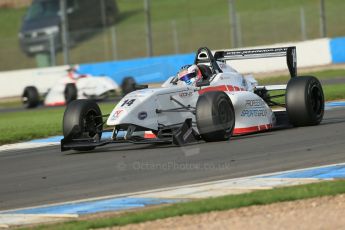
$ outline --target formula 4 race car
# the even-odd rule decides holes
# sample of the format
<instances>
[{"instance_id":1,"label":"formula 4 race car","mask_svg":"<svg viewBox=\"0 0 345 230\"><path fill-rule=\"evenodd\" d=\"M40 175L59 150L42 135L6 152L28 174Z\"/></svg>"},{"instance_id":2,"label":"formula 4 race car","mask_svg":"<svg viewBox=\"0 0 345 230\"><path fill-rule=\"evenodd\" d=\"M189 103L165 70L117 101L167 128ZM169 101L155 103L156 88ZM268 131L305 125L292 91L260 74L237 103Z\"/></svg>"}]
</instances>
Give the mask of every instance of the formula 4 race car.
<instances>
[{"instance_id":1,"label":"formula 4 race car","mask_svg":"<svg viewBox=\"0 0 345 230\"><path fill-rule=\"evenodd\" d=\"M198 48L194 63L200 70L202 77L193 85L182 84L178 76L171 77L159 88L147 88L135 91L127 95L118 103L110 114L104 116L95 102L91 100L76 100L69 104L65 111L63 119L63 133L64 137L61 141L61 151L69 150L86 151L105 144L127 142L139 144L162 143L181 145L201 140L208 142L229 140L233 135L240 135L294 126L301 126L318 125L323 118L324 110L324 96L322 87L318 79L312 76L297 76L297 70L296 47L291 47L228 51L217 51L213 54L207 47ZM232 60L258 58L280 57L286 56L287 64L291 78L287 85L280 85L258 86L257 82L251 75L243 76L231 67L228 62ZM101 136L104 131L112 132L112 139L102 140ZM148 131L152 132L153 138L147 139L141 134ZM278 97L285 98L285 100L275 101ZM275 111L279 107L287 108ZM102 129L105 125L111 128Z\"/></svg>"},{"instance_id":2,"label":"formula 4 race car","mask_svg":"<svg viewBox=\"0 0 345 230\"><path fill-rule=\"evenodd\" d=\"M22 101L25 108L34 108L42 104L46 106L59 106L67 104L76 99L94 99L99 100L106 99L109 95L113 95L120 89L119 85L110 78L105 76L95 76L78 73L77 67L72 67L67 70L66 75L56 82L54 84L48 91L41 94L35 86L26 86L22 95ZM134 77L125 77L121 86L122 92L126 94L134 90L135 82Z\"/></svg>"}]
</instances>

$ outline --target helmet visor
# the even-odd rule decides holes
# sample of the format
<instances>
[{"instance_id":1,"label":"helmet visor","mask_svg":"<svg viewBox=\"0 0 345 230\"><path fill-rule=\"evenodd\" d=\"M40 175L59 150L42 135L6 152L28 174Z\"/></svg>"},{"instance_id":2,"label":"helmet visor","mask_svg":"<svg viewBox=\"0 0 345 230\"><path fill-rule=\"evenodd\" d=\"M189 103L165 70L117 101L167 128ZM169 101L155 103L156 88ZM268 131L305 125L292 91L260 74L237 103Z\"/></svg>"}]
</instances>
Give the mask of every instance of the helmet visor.
<instances>
[{"instance_id":1,"label":"helmet visor","mask_svg":"<svg viewBox=\"0 0 345 230\"><path fill-rule=\"evenodd\" d=\"M189 80L193 78L196 76L196 73L189 73L185 75L180 78L181 81L187 82L191 81Z\"/></svg>"}]
</instances>

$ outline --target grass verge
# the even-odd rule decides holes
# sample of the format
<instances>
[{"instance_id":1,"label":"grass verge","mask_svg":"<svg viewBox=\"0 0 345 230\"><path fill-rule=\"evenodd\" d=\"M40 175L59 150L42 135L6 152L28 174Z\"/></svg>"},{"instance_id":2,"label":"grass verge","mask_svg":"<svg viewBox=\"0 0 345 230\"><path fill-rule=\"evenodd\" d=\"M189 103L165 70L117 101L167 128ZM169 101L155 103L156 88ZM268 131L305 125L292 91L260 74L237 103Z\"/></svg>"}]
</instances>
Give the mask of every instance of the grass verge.
<instances>
[{"instance_id":1,"label":"grass verge","mask_svg":"<svg viewBox=\"0 0 345 230\"><path fill-rule=\"evenodd\" d=\"M0 102L0 109L17 108L22 106L22 103L20 99L18 98L14 98L16 99L5 100L7 99L1 99Z\"/></svg>"},{"instance_id":2,"label":"grass verge","mask_svg":"<svg viewBox=\"0 0 345 230\"><path fill-rule=\"evenodd\" d=\"M327 85L323 86L323 89L326 101L331 101L343 99L345 98L345 84L340 84L338 85ZM285 93L285 90L278 90L276 91L271 91L270 94L271 96L283 94ZM273 100L276 102L281 103L285 103L285 97L280 97Z\"/></svg>"},{"instance_id":3,"label":"grass verge","mask_svg":"<svg viewBox=\"0 0 345 230\"><path fill-rule=\"evenodd\" d=\"M249 193L237 195L231 195L194 201L190 202L176 204L168 206L147 210L135 212L125 213L119 216L102 218L83 221L75 221L52 225L39 226L31 229L46 229L59 230L74 229L76 230L102 228L106 227L127 225L171 217L186 215L205 213L213 211L220 211L255 205L265 205L278 202L291 201L302 199L313 198L322 196L335 195L345 193L345 180L338 180L336 181L330 181L311 184L280 188L270 190L256 191Z\"/></svg>"},{"instance_id":4,"label":"grass verge","mask_svg":"<svg viewBox=\"0 0 345 230\"><path fill-rule=\"evenodd\" d=\"M329 101L333 100L344 99L345 97L345 84L340 84L336 85L327 85L323 86L323 88L326 100Z\"/></svg>"},{"instance_id":5,"label":"grass verge","mask_svg":"<svg viewBox=\"0 0 345 230\"><path fill-rule=\"evenodd\" d=\"M331 70L326 70L314 72L309 72L301 74L299 75L304 76L315 76L320 80L334 79L335 78L344 77L345 75L345 69L329 69ZM290 78L290 76L286 75L281 75L279 76L275 76L258 79L260 85L279 84L286 84Z\"/></svg>"},{"instance_id":6,"label":"grass verge","mask_svg":"<svg viewBox=\"0 0 345 230\"><path fill-rule=\"evenodd\" d=\"M48 136L60 135L62 132L62 124L63 114L66 107L54 107L46 109L47 108L41 109L27 110L15 112L5 112L0 114L0 145L3 144L13 143L21 141L31 140L37 138L50 137ZM107 104L100 104L101 109L103 114L107 114L111 112L111 111L114 106L114 104L105 103Z\"/></svg>"}]
</instances>

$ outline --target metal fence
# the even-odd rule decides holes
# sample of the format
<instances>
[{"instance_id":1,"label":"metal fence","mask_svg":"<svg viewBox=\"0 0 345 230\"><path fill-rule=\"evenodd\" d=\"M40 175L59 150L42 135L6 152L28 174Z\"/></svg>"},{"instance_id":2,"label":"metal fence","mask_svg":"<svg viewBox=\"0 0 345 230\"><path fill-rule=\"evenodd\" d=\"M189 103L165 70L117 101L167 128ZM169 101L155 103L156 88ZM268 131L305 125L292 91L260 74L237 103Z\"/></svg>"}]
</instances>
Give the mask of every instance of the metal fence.
<instances>
[{"instance_id":1,"label":"metal fence","mask_svg":"<svg viewBox=\"0 0 345 230\"><path fill-rule=\"evenodd\" d=\"M236 13L236 32L237 46L243 47L293 41L298 41L322 37L322 24L320 18L320 6L319 1L311 1L307 4L280 9L276 9L274 4L268 9L257 11L247 11L238 9ZM213 16L202 14L192 17L188 16L158 21L152 20L152 30L153 52L154 56L178 53L191 53L201 46L207 46L213 49L231 48L233 46L232 31L234 27L231 23L228 10L224 10L219 15ZM79 37L71 43L70 49L70 63L84 63L128 59L147 56L147 34L144 10L137 13L141 15L143 20L129 24L123 20L111 27L92 29L85 29L71 33L71 37ZM5 70L37 67L39 56L27 57L20 49L17 36L0 36L0 43L0 70ZM332 37L345 36L345 28L341 25L345 24L345 16L343 12L345 1L330 0L338 4L326 4L327 36ZM64 63L62 52L51 43L51 52L46 54L51 64L59 65ZM224 6L228 6L227 2Z\"/></svg>"}]
</instances>

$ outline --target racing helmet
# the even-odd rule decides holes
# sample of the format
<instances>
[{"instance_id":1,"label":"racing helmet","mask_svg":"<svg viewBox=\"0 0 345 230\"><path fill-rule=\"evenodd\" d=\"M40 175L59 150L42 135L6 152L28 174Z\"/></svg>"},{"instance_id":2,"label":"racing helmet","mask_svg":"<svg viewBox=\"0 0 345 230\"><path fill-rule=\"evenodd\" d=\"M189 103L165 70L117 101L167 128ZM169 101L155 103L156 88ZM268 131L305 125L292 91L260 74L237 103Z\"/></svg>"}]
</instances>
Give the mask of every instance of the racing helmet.
<instances>
[{"instance_id":1,"label":"racing helmet","mask_svg":"<svg viewBox=\"0 0 345 230\"><path fill-rule=\"evenodd\" d=\"M76 80L78 79L86 76L87 75L80 74L79 71L79 65L72 65L67 69L68 77L72 79L72 80Z\"/></svg>"},{"instance_id":2,"label":"racing helmet","mask_svg":"<svg viewBox=\"0 0 345 230\"><path fill-rule=\"evenodd\" d=\"M67 72L78 72L79 68L79 65L70 65L68 69L67 68Z\"/></svg>"},{"instance_id":3,"label":"racing helmet","mask_svg":"<svg viewBox=\"0 0 345 230\"><path fill-rule=\"evenodd\" d=\"M201 72L198 67L198 66L194 64L192 65L187 65L182 67L178 74L178 78L179 80L184 82L188 85L191 85L196 82L202 77Z\"/></svg>"}]
</instances>

